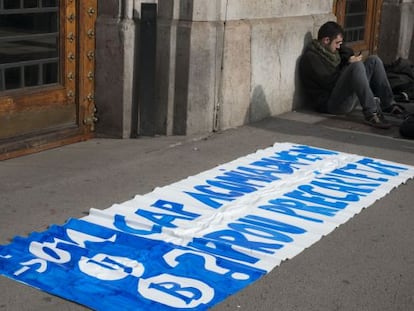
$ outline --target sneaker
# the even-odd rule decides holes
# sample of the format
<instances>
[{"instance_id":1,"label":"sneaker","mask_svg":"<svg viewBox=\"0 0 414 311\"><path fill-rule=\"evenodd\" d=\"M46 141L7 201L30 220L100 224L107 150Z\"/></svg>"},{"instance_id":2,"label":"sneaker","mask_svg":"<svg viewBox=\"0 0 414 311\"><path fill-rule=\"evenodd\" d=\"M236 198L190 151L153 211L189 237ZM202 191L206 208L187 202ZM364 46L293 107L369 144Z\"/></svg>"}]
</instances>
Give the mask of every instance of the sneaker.
<instances>
[{"instance_id":1,"label":"sneaker","mask_svg":"<svg viewBox=\"0 0 414 311\"><path fill-rule=\"evenodd\" d=\"M401 92L397 94L394 94L394 100L397 102L409 103L410 101L409 95L405 92Z\"/></svg>"},{"instance_id":2,"label":"sneaker","mask_svg":"<svg viewBox=\"0 0 414 311\"><path fill-rule=\"evenodd\" d=\"M391 128L391 124L386 120L382 114L378 113L373 113L372 115L365 117L365 121L364 123L376 128L383 129L387 129Z\"/></svg>"},{"instance_id":3,"label":"sneaker","mask_svg":"<svg viewBox=\"0 0 414 311\"><path fill-rule=\"evenodd\" d=\"M406 111L404 107L398 104L394 103L388 107L384 109L382 109L383 112L388 115L398 117L404 117L406 113Z\"/></svg>"}]
</instances>

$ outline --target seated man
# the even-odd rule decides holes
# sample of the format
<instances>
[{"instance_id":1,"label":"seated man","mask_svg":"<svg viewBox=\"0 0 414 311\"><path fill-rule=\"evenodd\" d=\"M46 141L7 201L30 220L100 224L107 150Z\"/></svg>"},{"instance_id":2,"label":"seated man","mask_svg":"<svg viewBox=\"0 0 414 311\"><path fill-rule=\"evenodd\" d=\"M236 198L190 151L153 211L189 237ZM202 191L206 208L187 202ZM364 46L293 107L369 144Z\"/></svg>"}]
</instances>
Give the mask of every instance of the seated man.
<instances>
[{"instance_id":1,"label":"seated man","mask_svg":"<svg viewBox=\"0 0 414 311\"><path fill-rule=\"evenodd\" d=\"M363 110L365 123L377 128L387 129L391 127L383 115L383 111L397 115L403 113L403 108L396 104L393 98L393 93L386 75L383 63L377 56L369 56L364 62L361 55L354 55L353 50L342 45L344 32L341 26L334 22L327 22L318 30L318 39L314 39L307 47L300 60L299 71L304 90L314 104L316 109L321 112L335 114L345 114L351 112L354 107L356 95Z\"/></svg>"}]
</instances>

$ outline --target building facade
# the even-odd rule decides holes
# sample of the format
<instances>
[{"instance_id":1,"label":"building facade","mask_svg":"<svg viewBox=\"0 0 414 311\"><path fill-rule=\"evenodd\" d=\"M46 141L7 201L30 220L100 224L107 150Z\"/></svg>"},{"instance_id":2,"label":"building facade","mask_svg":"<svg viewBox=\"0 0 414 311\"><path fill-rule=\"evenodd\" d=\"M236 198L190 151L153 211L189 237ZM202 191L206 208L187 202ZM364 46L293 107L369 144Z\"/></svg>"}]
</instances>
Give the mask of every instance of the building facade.
<instances>
[{"instance_id":1,"label":"building facade","mask_svg":"<svg viewBox=\"0 0 414 311\"><path fill-rule=\"evenodd\" d=\"M414 0L306 0L302 1L268 0L104 0L36 0L14 1L0 0L0 158L7 158L89 138L94 136L121 138L158 135L187 135L217 131L235 127L299 108L303 105L297 74L297 64L304 47L316 33L320 25L329 20L337 20L345 27L347 41L356 49L369 53L377 53L388 63L400 57L413 59L413 20ZM26 23L17 23L17 18L25 18ZM29 55L26 50L35 51Z\"/></svg>"}]
</instances>

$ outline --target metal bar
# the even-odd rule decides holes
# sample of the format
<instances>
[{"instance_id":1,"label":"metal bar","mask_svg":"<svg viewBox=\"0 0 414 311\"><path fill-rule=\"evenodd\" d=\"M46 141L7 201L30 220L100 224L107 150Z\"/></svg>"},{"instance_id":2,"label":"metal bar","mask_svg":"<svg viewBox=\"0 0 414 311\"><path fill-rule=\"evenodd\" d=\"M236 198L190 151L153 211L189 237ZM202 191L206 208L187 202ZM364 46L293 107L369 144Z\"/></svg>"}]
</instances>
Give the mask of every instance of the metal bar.
<instances>
[{"instance_id":1,"label":"metal bar","mask_svg":"<svg viewBox=\"0 0 414 311\"><path fill-rule=\"evenodd\" d=\"M363 28L354 28L351 30L352 29L348 30L348 28L345 32L346 41L351 42L363 40L363 36L365 29Z\"/></svg>"},{"instance_id":2,"label":"metal bar","mask_svg":"<svg viewBox=\"0 0 414 311\"><path fill-rule=\"evenodd\" d=\"M13 36L7 36L1 37L0 35L0 42L5 42L5 41L9 42L25 40L32 39L38 39L47 38L58 37L60 33L56 32L51 32L53 33L37 34L29 34Z\"/></svg>"},{"instance_id":3,"label":"metal bar","mask_svg":"<svg viewBox=\"0 0 414 311\"><path fill-rule=\"evenodd\" d=\"M57 12L59 7L50 7L42 8L44 7L40 8L33 8L13 9L7 9L1 8L0 11L0 15L6 15L19 14L38 13L39 13Z\"/></svg>"},{"instance_id":4,"label":"metal bar","mask_svg":"<svg viewBox=\"0 0 414 311\"><path fill-rule=\"evenodd\" d=\"M346 15L347 17L362 16L366 15L367 12L365 11L359 11L361 12L351 13L347 13Z\"/></svg>"},{"instance_id":5,"label":"metal bar","mask_svg":"<svg viewBox=\"0 0 414 311\"><path fill-rule=\"evenodd\" d=\"M50 58L38 60L26 61L11 63L4 64L0 64L0 70L10 68L23 66L41 64L45 64L49 63L58 62L59 60L59 58L57 57L55 58Z\"/></svg>"},{"instance_id":6,"label":"metal bar","mask_svg":"<svg viewBox=\"0 0 414 311\"><path fill-rule=\"evenodd\" d=\"M38 79L39 85L43 85L43 64L39 64L38 67L39 68L38 73Z\"/></svg>"},{"instance_id":7,"label":"metal bar","mask_svg":"<svg viewBox=\"0 0 414 311\"><path fill-rule=\"evenodd\" d=\"M0 91L6 90L5 89L5 79L4 70L0 69Z\"/></svg>"},{"instance_id":8,"label":"metal bar","mask_svg":"<svg viewBox=\"0 0 414 311\"><path fill-rule=\"evenodd\" d=\"M28 65L36 64L36 63L32 61L33 62L24 62L14 64L19 66L8 66L11 67L19 68L20 75L19 78L19 87L14 89L22 88L26 88L25 82L25 66ZM51 63L51 61L46 60L42 62L38 62L39 69L37 86L45 85L43 78L43 67L42 65L47 63ZM6 66L0 66L0 92L6 90L6 85L5 72ZM45 83L48 84L55 84L58 82L54 82L52 83ZM55 60L58 61L58 59Z\"/></svg>"},{"instance_id":9,"label":"metal bar","mask_svg":"<svg viewBox=\"0 0 414 311\"><path fill-rule=\"evenodd\" d=\"M365 26L358 26L354 27L347 27L345 28L345 32L352 31L356 30L365 29Z\"/></svg>"},{"instance_id":10,"label":"metal bar","mask_svg":"<svg viewBox=\"0 0 414 311\"><path fill-rule=\"evenodd\" d=\"M24 66L20 66L20 88L24 88L25 84L25 73Z\"/></svg>"}]
</instances>

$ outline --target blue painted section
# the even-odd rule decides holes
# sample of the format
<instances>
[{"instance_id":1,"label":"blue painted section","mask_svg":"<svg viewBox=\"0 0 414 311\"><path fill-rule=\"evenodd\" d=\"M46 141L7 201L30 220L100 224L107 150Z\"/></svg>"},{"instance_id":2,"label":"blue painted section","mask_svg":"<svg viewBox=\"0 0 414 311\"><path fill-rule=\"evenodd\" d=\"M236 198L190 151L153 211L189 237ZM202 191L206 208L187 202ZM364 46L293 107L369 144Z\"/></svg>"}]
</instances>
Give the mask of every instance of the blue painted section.
<instances>
[{"instance_id":1,"label":"blue painted section","mask_svg":"<svg viewBox=\"0 0 414 311\"><path fill-rule=\"evenodd\" d=\"M15 238L12 244L0 247L0 270L4 275L48 292L85 305L97 310L172 310L189 309L185 306L194 305L193 310L203 310L221 301L264 275L266 271L257 269L186 248L126 234L79 220L73 219L63 226L53 226L45 232L32 234L27 238ZM149 299L150 293L140 293L138 286L140 282L147 283L144 287L155 295L165 295L165 301L176 305L171 306ZM172 253L176 263L172 266L164 259ZM206 265L206 256L210 259L213 266ZM111 275L102 280L99 273ZM155 278L164 275L162 280ZM233 278L241 276L242 280ZM78 238L79 234L85 235Z\"/></svg>"}]
</instances>

